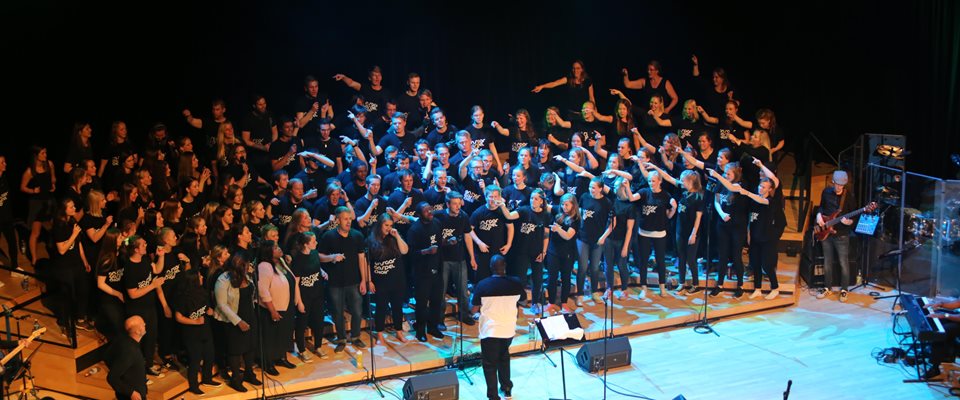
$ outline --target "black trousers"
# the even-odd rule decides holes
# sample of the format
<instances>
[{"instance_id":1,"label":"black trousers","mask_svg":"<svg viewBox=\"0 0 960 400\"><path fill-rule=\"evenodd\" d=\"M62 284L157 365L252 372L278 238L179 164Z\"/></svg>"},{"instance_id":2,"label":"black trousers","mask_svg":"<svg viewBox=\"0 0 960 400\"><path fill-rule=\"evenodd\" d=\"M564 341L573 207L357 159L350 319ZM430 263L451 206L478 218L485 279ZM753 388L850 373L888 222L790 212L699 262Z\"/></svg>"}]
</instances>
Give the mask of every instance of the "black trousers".
<instances>
[{"instance_id":1,"label":"black trousers","mask_svg":"<svg viewBox=\"0 0 960 400\"><path fill-rule=\"evenodd\" d=\"M778 240L769 240L767 241L751 241L750 247L751 261L754 277L754 286L756 290L762 287L762 275L766 274L770 282L771 291L779 287L776 273L777 251Z\"/></svg>"},{"instance_id":2,"label":"black trousers","mask_svg":"<svg viewBox=\"0 0 960 400\"><path fill-rule=\"evenodd\" d=\"M12 221L10 222L4 222L0 223L0 234L2 234L7 244L7 256L10 260L10 262L7 266L11 268L17 268L19 253L17 249L17 245L18 243L16 238L15 231ZM91 265L95 264L91 261Z\"/></svg>"},{"instance_id":3,"label":"black trousers","mask_svg":"<svg viewBox=\"0 0 960 400\"><path fill-rule=\"evenodd\" d=\"M688 244L690 232L680 232L676 238L676 243L679 271L679 281L682 286L686 283L686 273L689 266L692 277L692 282L694 286L699 285L699 273L697 259L698 250L700 242L699 236L694 244Z\"/></svg>"},{"instance_id":4,"label":"black trousers","mask_svg":"<svg viewBox=\"0 0 960 400\"><path fill-rule=\"evenodd\" d=\"M120 334L125 334L124 324L125 322L125 312L123 304L117 298L101 292L101 299L99 303L96 325L97 330L102 334L110 341Z\"/></svg>"},{"instance_id":5,"label":"black trousers","mask_svg":"<svg viewBox=\"0 0 960 400\"><path fill-rule=\"evenodd\" d=\"M499 400L498 386L506 391L511 390L513 386L510 376L510 357L509 348L512 342L513 338L483 338L481 342L482 367L487 387L487 398L493 400Z\"/></svg>"},{"instance_id":6,"label":"black trousers","mask_svg":"<svg viewBox=\"0 0 960 400\"><path fill-rule=\"evenodd\" d=\"M444 305L444 290L440 265L432 267L422 266L417 266L416 291L416 329L418 334L422 334L424 331L435 329L437 325L443 323ZM394 323L396 326L397 322L395 319Z\"/></svg>"},{"instance_id":7,"label":"black trousers","mask_svg":"<svg viewBox=\"0 0 960 400\"><path fill-rule=\"evenodd\" d=\"M374 283L376 290L373 301L376 303L374 318L375 324L374 329L379 332L383 332L385 328L386 315L390 314L392 321L391 326L398 331L402 331L403 314L403 305L407 299L407 295L406 278L395 274L393 278L379 278L374 277ZM426 304L426 300L421 301L419 292L421 284L418 281L416 291L416 305L418 312L421 307L421 303Z\"/></svg>"},{"instance_id":8,"label":"black trousers","mask_svg":"<svg viewBox=\"0 0 960 400\"><path fill-rule=\"evenodd\" d=\"M652 249L654 253L658 278L658 284L666 284L666 268L664 259L667 243L667 237L654 238L643 236L638 236L637 245L636 261L640 270L641 286L647 286L647 277L649 270L648 261Z\"/></svg>"},{"instance_id":9,"label":"black trousers","mask_svg":"<svg viewBox=\"0 0 960 400\"><path fill-rule=\"evenodd\" d=\"M201 381L208 381L212 379L212 372L214 360L214 345L209 322L213 317L206 317L207 324L201 325L185 325L180 327L182 342L186 348L189 359L187 374L188 383L191 388L199 387L197 377L202 365Z\"/></svg>"},{"instance_id":10,"label":"black trousers","mask_svg":"<svg viewBox=\"0 0 960 400\"><path fill-rule=\"evenodd\" d=\"M278 312L282 318L278 321L273 321L269 311L265 308L261 308L261 326L263 337L263 356L265 359L261 361L265 368L270 368L275 365L275 361L284 359L291 346L293 338L293 320L294 318L291 301L290 308Z\"/></svg>"},{"instance_id":11,"label":"black trousers","mask_svg":"<svg viewBox=\"0 0 960 400\"><path fill-rule=\"evenodd\" d=\"M532 304L543 304L543 272L543 262L537 262L536 258L539 254L537 250L523 249L515 249L509 253L509 257L507 267L507 274L518 277L522 283L526 284L528 280L528 272L532 283L531 290Z\"/></svg>"},{"instance_id":12,"label":"black trousers","mask_svg":"<svg viewBox=\"0 0 960 400\"><path fill-rule=\"evenodd\" d=\"M728 261L732 264L737 277L737 288L742 287L743 283L744 267L742 257L742 249L744 244L746 232L744 227L739 227L729 224L720 224L717 230L717 234L715 238L718 246L718 262L716 266L718 273L718 287L723 285L726 275Z\"/></svg>"},{"instance_id":13,"label":"black trousers","mask_svg":"<svg viewBox=\"0 0 960 400\"><path fill-rule=\"evenodd\" d=\"M180 340L179 326L173 318L166 318L162 312L162 308L158 300L157 305L158 327L158 354L162 358L174 355L178 352L181 346ZM175 300L170 296L168 302Z\"/></svg>"},{"instance_id":14,"label":"black trousers","mask_svg":"<svg viewBox=\"0 0 960 400\"><path fill-rule=\"evenodd\" d=\"M473 279L472 281L474 285L491 275L490 268L490 262L494 254L499 254L499 247L496 248L491 245L488 252L484 253L479 250L479 248L475 248L474 256L477 264L477 268L474 272Z\"/></svg>"},{"instance_id":15,"label":"black trousers","mask_svg":"<svg viewBox=\"0 0 960 400\"><path fill-rule=\"evenodd\" d=\"M562 251L558 252L548 252L547 257L547 280L545 285L548 296L548 302L558 306L566 302L570 294L571 286L571 275L576 255L568 251ZM559 282L559 294L558 291L558 280Z\"/></svg>"},{"instance_id":16,"label":"black trousers","mask_svg":"<svg viewBox=\"0 0 960 400\"><path fill-rule=\"evenodd\" d=\"M296 317L294 333L295 341L298 351L302 353L307 350L306 343L306 328L310 328L314 343L314 349L322 347L324 316L325 293L321 293L306 297L302 297L306 313L296 313Z\"/></svg>"}]
</instances>

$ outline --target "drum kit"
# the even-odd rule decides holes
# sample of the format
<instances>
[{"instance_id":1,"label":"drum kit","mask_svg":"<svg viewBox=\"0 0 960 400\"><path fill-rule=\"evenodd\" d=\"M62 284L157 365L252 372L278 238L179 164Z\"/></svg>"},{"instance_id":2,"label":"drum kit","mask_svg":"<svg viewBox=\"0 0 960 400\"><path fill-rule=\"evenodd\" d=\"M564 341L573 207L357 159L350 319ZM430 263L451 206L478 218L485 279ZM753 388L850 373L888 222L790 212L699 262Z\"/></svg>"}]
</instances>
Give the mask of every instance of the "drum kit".
<instances>
[{"instance_id":1,"label":"drum kit","mask_svg":"<svg viewBox=\"0 0 960 400\"><path fill-rule=\"evenodd\" d=\"M924 212L918 209L905 207L902 210L904 215L903 224L904 241L916 240L922 242L939 237L943 245L948 246L960 241L960 216L957 211L960 206L960 200L952 199L947 202L945 217L941 219L932 211ZM899 229L900 197L899 190L887 185L876 186L874 193L879 202L887 205L881 215L885 232L895 237Z\"/></svg>"}]
</instances>

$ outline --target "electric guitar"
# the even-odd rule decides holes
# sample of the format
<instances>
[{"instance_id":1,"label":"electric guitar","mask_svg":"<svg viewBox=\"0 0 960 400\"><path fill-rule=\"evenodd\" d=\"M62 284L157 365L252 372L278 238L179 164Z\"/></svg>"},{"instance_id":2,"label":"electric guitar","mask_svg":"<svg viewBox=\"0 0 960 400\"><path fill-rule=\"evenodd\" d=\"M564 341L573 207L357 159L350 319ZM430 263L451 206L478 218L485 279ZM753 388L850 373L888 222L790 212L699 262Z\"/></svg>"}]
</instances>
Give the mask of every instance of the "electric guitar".
<instances>
[{"instance_id":1,"label":"electric guitar","mask_svg":"<svg viewBox=\"0 0 960 400\"><path fill-rule=\"evenodd\" d=\"M877 208L877 204L875 202L871 202L866 206L843 215L839 217L840 210L830 215L821 215L824 222L824 226L816 225L814 228L814 237L816 241L823 241L836 232L833 226L839 223L844 219L849 219L865 212L872 212Z\"/></svg>"},{"instance_id":2,"label":"electric guitar","mask_svg":"<svg viewBox=\"0 0 960 400\"><path fill-rule=\"evenodd\" d=\"M45 327L42 327L33 331L30 336L25 339L24 343L20 344L15 348L3 355L3 357L0 361L0 374L3 373L6 365L10 360L18 354L28 345L35 339L47 331ZM4 354L1 351L0 354Z\"/></svg>"}]
</instances>

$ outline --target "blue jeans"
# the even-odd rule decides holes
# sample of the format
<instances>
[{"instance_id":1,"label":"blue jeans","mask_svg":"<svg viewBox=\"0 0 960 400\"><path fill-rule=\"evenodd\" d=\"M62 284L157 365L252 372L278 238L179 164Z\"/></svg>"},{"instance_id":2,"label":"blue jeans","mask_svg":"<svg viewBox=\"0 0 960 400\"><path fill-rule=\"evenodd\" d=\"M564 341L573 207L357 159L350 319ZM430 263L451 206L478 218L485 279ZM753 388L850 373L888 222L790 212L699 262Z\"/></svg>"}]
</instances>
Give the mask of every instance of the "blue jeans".
<instances>
[{"instance_id":1,"label":"blue jeans","mask_svg":"<svg viewBox=\"0 0 960 400\"><path fill-rule=\"evenodd\" d=\"M840 288L845 291L848 287L850 274L849 255L850 244L849 243L849 236L833 235L822 242L824 258L824 268L825 284L828 288L834 286L834 282L836 259L839 258L840 268Z\"/></svg>"},{"instance_id":2,"label":"blue jeans","mask_svg":"<svg viewBox=\"0 0 960 400\"><path fill-rule=\"evenodd\" d=\"M456 285L457 300L459 319L463 319L467 316L472 316L471 307L467 295L468 267L466 261L444 261L442 264L442 272L443 290L446 291L451 280Z\"/></svg>"},{"instance_id":3,"label":"blue jeans","mask_svg":"<svg viewBox=\"0 0 960 400\"><path fill-rule=\"evenodd\" d=\"M351 318L350 325L350 341L359 339L361 330L362 315L361 314L362 300L359 290L358 285L350 285L343 287L329 286L328 289L330 296L332 317L337 335L337 339L335 343L339 344L347 342L345 327L345 321L344 312L346 306L346 311L350 313Z\"/></svg>"},{"instance_id":4,"label":"blue jeans","mask_svg":"<svg viewBox=\"0 0 960 400\"><path fill-rule=\"evenodd\" d=\"M589 271L592 291L599 290L599 283L598 274L600 261L603 251L603 247L596 244L596 242L588 243L578 239L577 242L578 256L579 254L577 269L577 296L590 295L585 292L585 280L587 272Z\"/></svg>"},{"instance_id":5,"label":"blue jeans","mask_svg":"<svg viewBox=\"0 0 960 400\"><path fill-rule=\"evenodd\" d=\"M607 288L612 289L615 287L614 272L615 267L619 269L621 284L621 290L627 290L630 278L630 271L628 265L629 252L627 257L621 257L621 253L623 246L623 240L613 240L608 238L605 242L604 247L604 258L606 263L605 270L605 276Z\"/></svg>"}]
</instances>

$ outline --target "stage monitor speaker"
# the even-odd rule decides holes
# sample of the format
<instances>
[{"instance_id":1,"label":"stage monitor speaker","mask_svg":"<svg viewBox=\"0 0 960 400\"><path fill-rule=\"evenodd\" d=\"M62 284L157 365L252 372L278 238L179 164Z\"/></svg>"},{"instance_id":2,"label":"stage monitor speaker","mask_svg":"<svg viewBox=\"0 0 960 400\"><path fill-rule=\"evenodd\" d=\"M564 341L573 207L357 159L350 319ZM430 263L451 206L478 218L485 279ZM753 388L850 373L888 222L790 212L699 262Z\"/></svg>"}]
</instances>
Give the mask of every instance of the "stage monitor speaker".
<instances>
[{"instance_id":1,"label":"stage monitor speaker","mask_svg":"<svg viewBox=\"0 0 960 400\"><path fill-rule=\"evenodd\" d=\"M589 372L596 372L603 369L605 364L607 368L613 368L630 365L631 361L632 349L628 340L626 337L614 337L608 339L606 345L606 361L604 358L604 342L602 339L584 344L577 353L576 359L579 367Z\"/></svg>"},{"instance_id":2,"label":"stage monitor speaker","mask_svg":"<svg viewBox=\"0 0 960 400\"><path fill-rule=\"evenodd\" d=\"M456 371L451 370L449 371L443 371L430 374L412 377L407 380L403 387L403 400L455 400L459 399L459 386Z\"/></svg>"}]
</instances>

